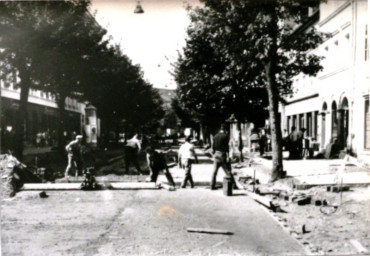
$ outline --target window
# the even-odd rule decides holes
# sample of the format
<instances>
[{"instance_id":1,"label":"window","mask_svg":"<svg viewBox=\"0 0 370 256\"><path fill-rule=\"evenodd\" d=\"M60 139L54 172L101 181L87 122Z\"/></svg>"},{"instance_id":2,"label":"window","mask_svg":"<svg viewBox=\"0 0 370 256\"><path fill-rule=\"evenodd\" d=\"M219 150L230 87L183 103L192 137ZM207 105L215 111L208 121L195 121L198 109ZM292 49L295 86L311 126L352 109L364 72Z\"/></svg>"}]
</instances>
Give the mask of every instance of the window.
<instances>
[{"instance_id":1,"label":"window","mask_svg":"<svg viewBox=\"0 0 370 256\"><path fill-rule=\"evenodd\" d=\"M364 51L365 55L365 61L368 61L370 57L369 54L369 38L368 25L365 25L365 53Z\"/></svg>"},{"instance_id":2,"label":"window","mask_svg":"<svg viewBox=\"0 0 370 256\"><path fill-rule=\"evenodd\" d=\"M332 120L332 139L336 139L338 134L338 127L337 110L337 105L335 101L333 101L332 106L332 114L331 118Z\"/></svg>"},{"instance_id":3,"label":"window","mask_svg":"<svg viewBox=\"0 0 370 256\"><path fill-rule=\"evenodd\" d=\"M365 149L370 149L370 119L369 98L368 96L365 100L365 141L364 145Z\"/></svg>"},{"instance_id":4,"label":"window","mask_svg":"<svg viewBox=\"0 0 370 256\"><path fill-rule=\"evenodd\" d=\"M312 113L307 113L306 115L307 121L306 119L306 124L307 124L305 128L306 128L306 134L307 136L312 137Z\"/></svg>"}]
</instances>

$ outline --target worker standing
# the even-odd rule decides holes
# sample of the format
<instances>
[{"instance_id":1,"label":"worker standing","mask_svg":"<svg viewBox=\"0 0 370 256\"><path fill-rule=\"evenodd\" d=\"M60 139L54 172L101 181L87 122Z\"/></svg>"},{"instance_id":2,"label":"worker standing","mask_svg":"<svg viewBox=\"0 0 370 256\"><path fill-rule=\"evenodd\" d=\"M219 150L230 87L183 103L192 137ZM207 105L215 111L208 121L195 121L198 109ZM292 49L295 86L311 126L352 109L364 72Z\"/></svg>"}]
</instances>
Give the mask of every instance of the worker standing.
<instances>
[{"instance_id":1,"label":"worker standing","mask_svg":"<svg viewBox=\"0 0 370 256\"><path fill-rule=\"evenodd\" d=\"M235 188L236 186L235 180L231 171L231 167L229 155L229 137L227 133L226 132L226 125L221 125L221 128L214 138L213 146L213 150L214 158L213 157L214 163L214 168L212 176L211 185L211 190L215 190L216 188L216 180L217 174L219 167L223 167L222 168L227 176L230 177L232 184L233 184Z\"/></svg>"},{"instance_id":2,"label":"worker standing","mask_svg":"<svg viewBox=\"0 0 370 256\"><path fill-rule=\"evenodd\" d=\"M141 140L140 142L141 137L139 134L135 134L131 139L127 141L127 143L124 148L126 174L129 174L129 168L131 161L135 167L140 175L142 174L142 171L139 165L137 158L141 150Z\"/></svg>"},{"instance_id":3,"label":"worker standing","mask_svg":"<svg viewBox=\"0 0 370 256\"><path fill-rule=\"evenodd\" d=\"M192 164L195 158L195 162L198 163L197 155L196 155L195 151L194 146L191 142L191 138L192 137L188 136L185 139L185 143L181 146L178 152L178 157L180 166L185 169L185 176L183 181L181 185L181 188L186 188L188 181L189 181L191 188L194 188L194 183L193 178L191 172Z\"/></svg>"},{"instance_id":4,"label":"worker standing","mask_svg":"<svg viewBox=\"0 0 370 256\"><path fill-rule=\"evenodd\" d=\"M76 170L75 175L76 177L82 173L82 163L81 144L83 136L81 135L77 135L74 140L69 143L65 148L68 154L68 164L66 168L65 174L65 178L69 179L68 178L68 175L73 165Z\"/></svg>"}]
</instances>

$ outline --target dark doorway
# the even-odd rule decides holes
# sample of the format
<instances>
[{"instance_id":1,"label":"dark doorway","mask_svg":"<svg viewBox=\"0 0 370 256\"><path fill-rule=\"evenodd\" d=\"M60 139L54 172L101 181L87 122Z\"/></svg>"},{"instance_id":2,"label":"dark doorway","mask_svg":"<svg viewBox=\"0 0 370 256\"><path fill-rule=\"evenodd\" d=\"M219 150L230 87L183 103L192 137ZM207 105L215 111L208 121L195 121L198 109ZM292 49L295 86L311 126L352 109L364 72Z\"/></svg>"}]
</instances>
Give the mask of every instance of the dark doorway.
<instances>
[{"instance_id":1,"label":"dark doorway","mask_svg":"<svg viewBox=\"0 0 370 256\"><path fill-rule=\"evenodd\" d=\"M322 108L321 117L321 146L324 147L325 147L326 131L326 119L327 105L328 104L324 103Z\"/></svg>"},{"instance_id":2,"label":"dark doorway","mask_svg":"<svg viewBox=\"0 0 370 256\"><path fill-rule=\"evenodd\" d=\"M335 101L332 102L331 111L332 115L331 116L332 132L331 137L333 143L337 138L338 140L338 122L337 109L337 105Z\"/></svg>"},{"instance_id":3,"label":"dark doorway","mask_svg":"<svg viewBox=\"0 0 370 256\"><path fill-rule=\"evenodd\" d=\"M338 141L343 148L347 146L347 142L349 131L349 114L348 101L346 97L344 97L341 103L338 115Z\"/></svg>"}]
</instances>

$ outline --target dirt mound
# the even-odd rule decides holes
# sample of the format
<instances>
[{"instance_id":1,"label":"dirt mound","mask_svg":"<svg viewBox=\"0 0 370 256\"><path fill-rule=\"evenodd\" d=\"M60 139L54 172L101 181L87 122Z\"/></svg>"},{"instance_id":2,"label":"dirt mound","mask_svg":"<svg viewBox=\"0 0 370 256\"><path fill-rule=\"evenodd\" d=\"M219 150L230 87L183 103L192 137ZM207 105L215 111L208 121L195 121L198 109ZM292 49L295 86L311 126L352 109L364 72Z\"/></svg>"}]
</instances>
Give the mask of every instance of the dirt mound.
<instances>
[{"instance_id":1,"label":"dirt mound","mask_svg":"<svg viewBox=\"0 0 370 256\"><path fill-rule=\"evenodd\" d=\"M0 161L1 187L1 199L6 198L13 197L16 193L22 187L24 183L36 183L41 182L41 179L34 175L20 162L14 156L5 154L6 155L0 155Z\"/></svg>"}]
</instances>

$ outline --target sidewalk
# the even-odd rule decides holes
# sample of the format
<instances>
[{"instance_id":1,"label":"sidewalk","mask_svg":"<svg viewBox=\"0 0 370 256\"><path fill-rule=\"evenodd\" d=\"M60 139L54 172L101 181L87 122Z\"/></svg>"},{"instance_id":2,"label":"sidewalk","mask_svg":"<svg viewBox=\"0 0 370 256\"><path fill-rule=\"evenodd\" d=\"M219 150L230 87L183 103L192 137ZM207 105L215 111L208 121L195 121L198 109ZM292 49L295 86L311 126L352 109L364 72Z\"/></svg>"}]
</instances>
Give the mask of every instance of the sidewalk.
<instances>
[{"instance_id":1,"label":"sidewalk","mask_svg":"<svg viewBox=\"0 0 370 256\"><path fill-rule=\"evenodd\" d=\"M204 151L200 149L196 148L196 152L198 159L199 163L197 164L194 163L192 166L192 174L195 186L210 186L213 170L213 162L211 158L205 155ZM180 185L184 178L185 171L177 166L169 169L177 185ZM225 175L224 171L220 168L219 168L216 180L216 184L221 184ZM167 182L167 180L163 174L160 174L158 178L158 182ZM176 151L175 148L171 150ZM190 185L187 186L190 187Z\"/></svg>"},{"instance_id":2,"label":"sidewalk","mask_svg":"<svg viewBox=\"0 0 370 256\"><path fill-rule=\"evenodd\" d=\"M288 177L293 177L299 184L322 185L329 185L342 183L346 185L366 185L370 184L370 169L359 166L354 158L350 158L348 161L344 159L322 159L284 160L283 165ZM264 172L263 170L264 176L270 176L272 164L272 160L265 159L258 156L255 159L255 163L263 166ZM262 177L262 181L266 182L267 177ZM256 167L257 171L262 168Z\"/></svg>"},{"instance_id":3,"label":"sidewalk","mask_svg":"<svg viewBox=\"0 0 370 256\"><path fill-rule=\"evenodd\" d=\"M352 157L347 163L342 159L335 159L331 160L323 159L297 160L283 160L284 171L287 171L287 176L293 178L294 184L325 185L333 185L342 183L345 185L370 185L370 169L358 166ZM232 173L243 176L247 175L253 177L254 175L259 182L265 184L269 182L271 176L272 160L255 156L250 167L248 166L249 160L245 160L243 164L233 164ZM198 156L199 164L193 164L192 173L195 184L199 186L209 186L213 171L213 163L211 158L205 155L202 149L195 149ZM184 177L184 171L176 166L170 169L170 171L177 184L181 183ZM222 183L225 174L221 167L217 175L217 183ZM159 181L168 182L163 175L159 175ZM343 168L345 162L345 168Z\"/></svg>"}]
</instances>

